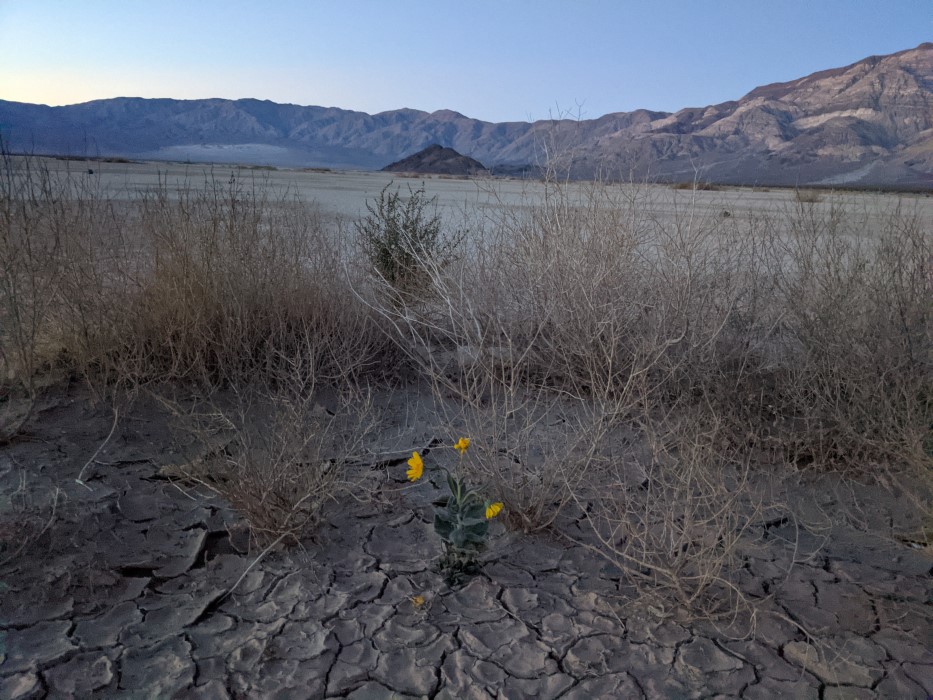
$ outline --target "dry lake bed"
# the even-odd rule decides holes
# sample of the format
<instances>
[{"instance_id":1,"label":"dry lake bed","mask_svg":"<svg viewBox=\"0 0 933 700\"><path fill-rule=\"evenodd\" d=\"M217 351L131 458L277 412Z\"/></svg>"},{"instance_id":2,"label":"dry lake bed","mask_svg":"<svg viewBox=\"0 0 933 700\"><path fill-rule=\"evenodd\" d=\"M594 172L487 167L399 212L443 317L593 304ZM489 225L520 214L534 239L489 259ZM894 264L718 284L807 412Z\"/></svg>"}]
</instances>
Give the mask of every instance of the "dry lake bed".
<instances>
[{"instance_id":1,"label":"dry lake bed","mask_svg":"<svg viewBox=\"0 0 933 700\"><path fill-rule=\"evenodd\" d=\"M133 199L164 186L170 192L180 187L198 188L211 181L226 185L233 176L243 188L259 187L286 197L298 197L304 202L317 204L326 216L351 221L366 214L366 202L377 196L386 185L416 189L423 184L429 196L436 196L440 214L454 224L482 219L485 211L541 204L547 195L547 189L541 182L506 179L455 179L437 176L403 177L391 173L356 171L330 171L248 168L217 164L213 165L160 162L123 163L85 162L42 159L51 170L82 173L90 169L95 172L87 180L106 196L118 199ZM710 191L673 190L667 185L609 184L602 187L618 201L633 200L643 209L663 218L684 212L694 206L698 211L720 216L724 210L737 217L760 216L794 206L794 192L788 189L770 188L726 188ZM856 193L823 191L819 207L842 206L854 214L863 213L880 221L889 210L899 205L910 211L914 211L933 227L933 194ZM592 188L588 184L568 183L562 186L585 198Z\"/></svg>"},{"instance_id":2,"label":"dry lake bed","mask_svg":"<svg viewBox=\"0 0 933 700\"><path fill-rule=\"evenodd\" d=\"M297 548L273 551L259 562L243 519L212 492L171 476L171 467L203 456L204 447L179 441L160 407L139 402L107 442L112 423L110 410L91 402L83 387L46 395L21 439L0 449L0 495L19 521L2 525L36 537L27 548L6 557L0 569L0 698L575 698L924 698L933 692L930 607L931 553L840 520L809 527L782 520L755 525L740 546L735 581L758 601L754 615L716 621L691 620L655 601L634 599L620 571L579 544L548 532L526 535L495 523L481 574L452 588L433 567L441 551L431 526L431 502L443 492L436 481L406 482L404 456L449 437L449 426L440 424L428 398L413 390L376 397L392 417L373 440L381 456L361 466L375 490L368 502L334 504L317 535ZM803 482L796 491L799 501L829 514L842 502L826 483ZM898 502L868 491L874 523L898 520ZM567 521L561 529L586 539L584 530ZM88 462L82 485L74 480Z\"/></svg>"}]
</instances>

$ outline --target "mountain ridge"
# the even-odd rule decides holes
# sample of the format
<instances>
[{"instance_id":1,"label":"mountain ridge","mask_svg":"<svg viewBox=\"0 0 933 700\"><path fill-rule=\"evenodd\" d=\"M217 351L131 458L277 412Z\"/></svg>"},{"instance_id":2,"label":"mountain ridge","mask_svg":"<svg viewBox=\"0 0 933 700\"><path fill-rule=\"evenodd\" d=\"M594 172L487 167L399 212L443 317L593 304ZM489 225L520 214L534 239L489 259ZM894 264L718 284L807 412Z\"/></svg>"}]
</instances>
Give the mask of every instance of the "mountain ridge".
<instances>
[{"instance_id":1,"label":"mountain ridge","mask_svg":"<svg viewBox=\"0 0 933 700\"><path fill-rule=\"evenodd\" d=\"M376 170L436 143L476 160L497 171L541 166L564 176L651 179L667 181L706 180L728 184L840 184L933 187L933 42L884 56L871 56L844 67L826 69L794 80L758 86L739 99L701 107L689 107L671 113L641 109L612 113L590 120L552 119L529 122L485 122L445 108L431 113L405 108L372 114L332 107L294 105L249 98L186 100L121 97L58 107L0 100L0 134L9 150L75 155L117 156L154 159L254 163L284 166L319 166Z\"/></svg>"}]
</instances>

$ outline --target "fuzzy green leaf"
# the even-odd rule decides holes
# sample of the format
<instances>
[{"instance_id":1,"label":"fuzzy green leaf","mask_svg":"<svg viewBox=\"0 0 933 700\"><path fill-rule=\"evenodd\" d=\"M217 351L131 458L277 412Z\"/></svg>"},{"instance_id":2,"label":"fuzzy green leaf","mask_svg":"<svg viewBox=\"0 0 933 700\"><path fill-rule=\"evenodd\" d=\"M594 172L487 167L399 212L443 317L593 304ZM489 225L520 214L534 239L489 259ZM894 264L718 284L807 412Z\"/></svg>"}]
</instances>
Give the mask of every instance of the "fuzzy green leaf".
<instances>
[{"instance_id":1,"label":"fuzzy green leaf","mask_svg":"<svg viewBox=\"0 0 933 700\"><path fill-rule=\"evenodd\" d=\"M444 540L449 540L452 532L454 529L454 523L449 519L440 513L435 513L434 524L435 533Z\"/></svg>"}]
</instances>

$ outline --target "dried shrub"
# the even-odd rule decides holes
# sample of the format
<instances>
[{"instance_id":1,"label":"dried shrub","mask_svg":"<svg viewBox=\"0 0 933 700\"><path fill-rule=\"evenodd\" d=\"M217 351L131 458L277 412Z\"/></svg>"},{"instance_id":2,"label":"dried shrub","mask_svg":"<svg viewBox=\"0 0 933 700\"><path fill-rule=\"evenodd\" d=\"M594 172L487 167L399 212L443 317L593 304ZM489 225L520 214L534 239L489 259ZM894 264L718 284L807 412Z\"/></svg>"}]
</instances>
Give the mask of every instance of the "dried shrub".
<instances>
[{"instance_id":1,"label":"dried shrub","mask_svg":"<svg viewBox=\"0 0 933 700\"><path fill-rule=\"evenodd\" d=\"M369 312L350 291L346 248L334 232L327 229L311 207L252 182L207 180L202 187L169 188L166 182L129 203L110 200L86 175L51 171L41 161L9 158L5 161L0 259L2 267L0 352L6 376L18 382L27 396L35 396L40 371L54 364L83 374L103 398L116 403L143 387L170 403L176 395L210 408L205 416L183 420L190 430L209 439L205 421L235 435L236 453L184 472L228 497L250 521L257 538L297 538L313 530L327 502L352 492L345 463L369 433L372 415L365 400L340 404L338 415L317 412L314 407L328 391L357 396L370 373L393 364L391 348Z\"/></svg>"},{"instance_id":2,"label":"dried shrub","mask_svg":"<svg viewBox=\"0 0 933 700\"><path fill-rule=\"evenodd\" d=\"M899 205L872 219L867 213L847 212L835 203L821 214L804 208L794 211L789 235L774 237L769 263L778 275L775 291L784 314L776 336L787 349L786 364L772 399L780 428L771 437L781 443L789 458L799 464L836 467L865 472L901 465L929 468L930 458L923 448L933 421L933 335L933 308L929 302L933 240L918 213Z\"/></svg>"},{"instance_id":3,"label":"dried shrub","mask_svg":"<svg viewBox=\"0 0 933 700\"><path fill-rule=\"evenodd\" d=\"M722 189L720 186L707 181L703 181L695 180L696 181L679 182L671 185L671 189L676 190L710 191L719 191Z\"/></svg>"},{"instance_id":4,"label":"dried shrub","mask_svg":"<svg viewBox=\"0 0 933 700\"><path fill-rule=\"evenodd\" d=\"M589 490L575 492L585 520L596 540L583 543L627 573L628 581L643 595L655 600L660 607L673 605L693 615L713 617L732 613L748 604L746 596L733 582L739 544L765 512L750 487L750 454L729 447L720 425L707 415L697 416L682 415L669 420L642 425L648 458L605 460L601 469L594 471Z\"/></svg>"},{"instance_id":5,"label":"dried shrub","mask_svg":"<svg viewBox=\"0 0 933 700\"><path fill-rule=\"evenodd\" d=\"M209 402L199 402L194 409L184 410L174 405L178 428L184 434L193 435L199 444L220 446L200 459L163 470L167 476L197 482L224 496L247 521L254 541L262 547L277 542L297 543L312 535L327 514L328 507L348 498L367 500L372 487L360 465L379 420L366 394L334 395L333 408L327 407L319 389L312 386L306 375L296 375L293 383L274 387L244 386L212 397Z\"/></svg>"},{"instance_id":6,"label":"dried shrub","mask_svg":"<svg viewBox=\"0 0 933 700\"><path fill-rule=\"evenodd\" d=\"M460 240L430 215L424 195L407 204L388 193L358 228L355 247L301 203L237 179L171 190L165 183L136 202L114 203L83 182L5 165L0 240L0 355L7 394L35 395L42 368L56 361L105 386L186 392L208 408L185 422L207 441L212 424L231 437L225 457L189 474L227 496L251 518L258 537L289 540L312 530L330 499L353 494L351 472L372 418L365 400L333 404L335 416L316 409L330 390L350 397L370 376L397 372L400 356L430 384L444 421L474 438L464 475L505 506L515 527L566 529L565 514L590 526L590 545L621 567L641 590L654 589L676 604L710 612L711 592L741 603L729 574L735 545L762 513L748 483L758 464L837 470L843 478L879 476L892 483L905 468L929 485L933 415L931 239L927 222L905 206L873 214L834 198L817 208L805 200L760 215L724 217L648 186L546 183L519 206L494 201L455 256L446 241ZM914 494L918 509L929 509L929 489Z\"/></svg>"},{"instance_id":7,"label":"dried shrub","mask_svg":"<svg viewBox=\"0 0 933 700\"><path fill-rule=\"evenodd\" d=\"M396 342L433 382L439 408L468 427L478 449L469 469L510 508L510 519L523 529L560 525L560 512L576 508L605 540L595 546L637 580L664 591L676 604L711 611L709 594L716 589L737 605L742 597L729 580L733 546L763 512L749 485L749 474L760 465L804 464L862 478L867 463L886 473L930 460L921 448L930 426L929 287L930 240L917 219L898 211L849 223L838 205L818 209L804 204L751 217L722 217L691 204L659 211L656 191L634 186L548 184L542 198L524 207L498 207L487 213L487 228L466 243L468 254L451 266L421 265L432 295L402 306L373 304L392 325ZM623 453L641 477L633 482L616 462ZM624 544L605 533L625 533Z\"/></svg>"},{"instance_id":8,"label":"dried shrub","mask_svg":"<svg viewBox=\"0 0 933 700\"><path fill-rule=\"evenodd\" d=\"M64 499L61 492L58 488L51 489L47 494L40 494L27 483L29 476L24 472L20 472L20 480L18 488L11 493L0 496L0 567L4 567L15 561L26 551L33 547L38 546L43 537L51 529L58 519L58 511ZM1 593L4 585L0 585Z\"/></svg>"},{"instance_id":9,"label":"dried shrub","mask_svg":"<svg viewBox=\"0 0 933 700\"><path fill-rule=\"evenodd\" d=\"M11 437L27 419L43 379L39 376L65 354L82 354L80 348L87 345L96 328L107 324L106 310L116 307L105 293L104 273L95 263L107 256L97 243L108 239L120 217L111 205L100 196L99 181L83 173L79 175L52 173L39 158L11 156L0 149L0 404L0 440Z\"/></svg>"},{"instance_id":10,"label":"dried shrub","mask_svg":"<svg viewBox=\"0 0 933 700\"><path fill-rule=\"evenodd\" d=\"M41 359L42 330L57 291L58 273L54 261L58 259L61 240L52 229L49 210L54 199L53 183L32 177L31 172L4 152L0 182L0 306L0 400L0 441L11 438L26 419L36 392L35 378ZM17 392L28 402L25 410L14 407Z\"/></svg>"},{"instance_id":11,"label":"dried shrub","mask_svg":"<svg viewBox=\"0 0 933 700\"><path fill-rule=\"evenodd\" d=\"M822 201L822 197L817 190L807 189L798 189L800 188L794 190L794 200L799 203L808 204L814 204Z\"/></svg>"},{"instance_id":12,"label":"dried shrub","mask_svg":"<svg viewBox=\"0 0 933 700\"><path fill-rule=\"evenodd\" d=\"M385 343L364 308L355 303L344 278L342 244L326 231L315 211L287 198L270 199L271 192L249 190L233 178L226 186L213 180L200 189L187 188L172 194L165 187L142 201L140 224L151 266L134 298L127 334L132 341L131 356L148 372L164 377L224 385L258 373L274 377L280 357L291 357L299 348L311 351L316 372L334 380L358 375L372 365Z\"/></svg>"},{"instance_id":13,"label":"dried shrub","mask_svg":"<svg viewBox=\"0 0 933 700\"><path fill-rule=\"evenodd\" d=\"M107 198L85 174L53 172L36 160L8 157L4 165L3 224L0 233L0 263L2 267L0 355L6 377L15 377L30 391L39 369L55 361L80 372L98 385L133 389L156 382L181 381L202 387L221 387L247 376L278 373L277 358L301 348L311 349L318 372L334 381L348 381L376 367L388 345L367 309L355 301L346 273L347 245L326 227L314 208L255 182L207 180L200 188L187 184L174 190L164 182L138 199L121 203Z\"/></svg>"}]
</instances>

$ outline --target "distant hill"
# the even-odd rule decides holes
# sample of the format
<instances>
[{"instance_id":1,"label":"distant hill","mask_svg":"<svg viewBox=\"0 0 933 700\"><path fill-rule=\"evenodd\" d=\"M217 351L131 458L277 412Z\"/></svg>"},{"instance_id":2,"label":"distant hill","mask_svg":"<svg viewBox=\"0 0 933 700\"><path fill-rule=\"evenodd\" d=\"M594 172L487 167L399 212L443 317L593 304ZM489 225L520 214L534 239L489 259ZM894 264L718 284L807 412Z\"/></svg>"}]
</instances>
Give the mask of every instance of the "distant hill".
<instances>
[{"instance_id":1,"label":"distant hill","mask_svg":"<svg viewBox=\"0 0 933 700\"><path fill-rule=\"evenodd\" d=\"M46 153L301 166L377 169L437 144L481 162L496 173L539 173L545 166L561 175L675 181L701 180L737 184L831 184L933 187L933 42L886 56L873 56L846 67L822 71L793 81L763 86L734 101L670 113L644 110L606 115L596 119L489 123L446 110L429 113L405 108L373 115L330 107L308 107L255 100L190 100L118 98L56 108L0 100L0 135L11 150Z\"/></svg>"},{"instance_id":2,"label":"distant hill","mask_svg":"<svg viewBox=\"0 0 933 700\"><path fill-rule=\"evenodd\" d=\"M480 162L467 156L462 155L453 149L436 144L432 144L419 152L401 160L394 162L381 170L388 172L400 172L470 176L488 174L489 172Z\"/></svg>"}]
</instances>

